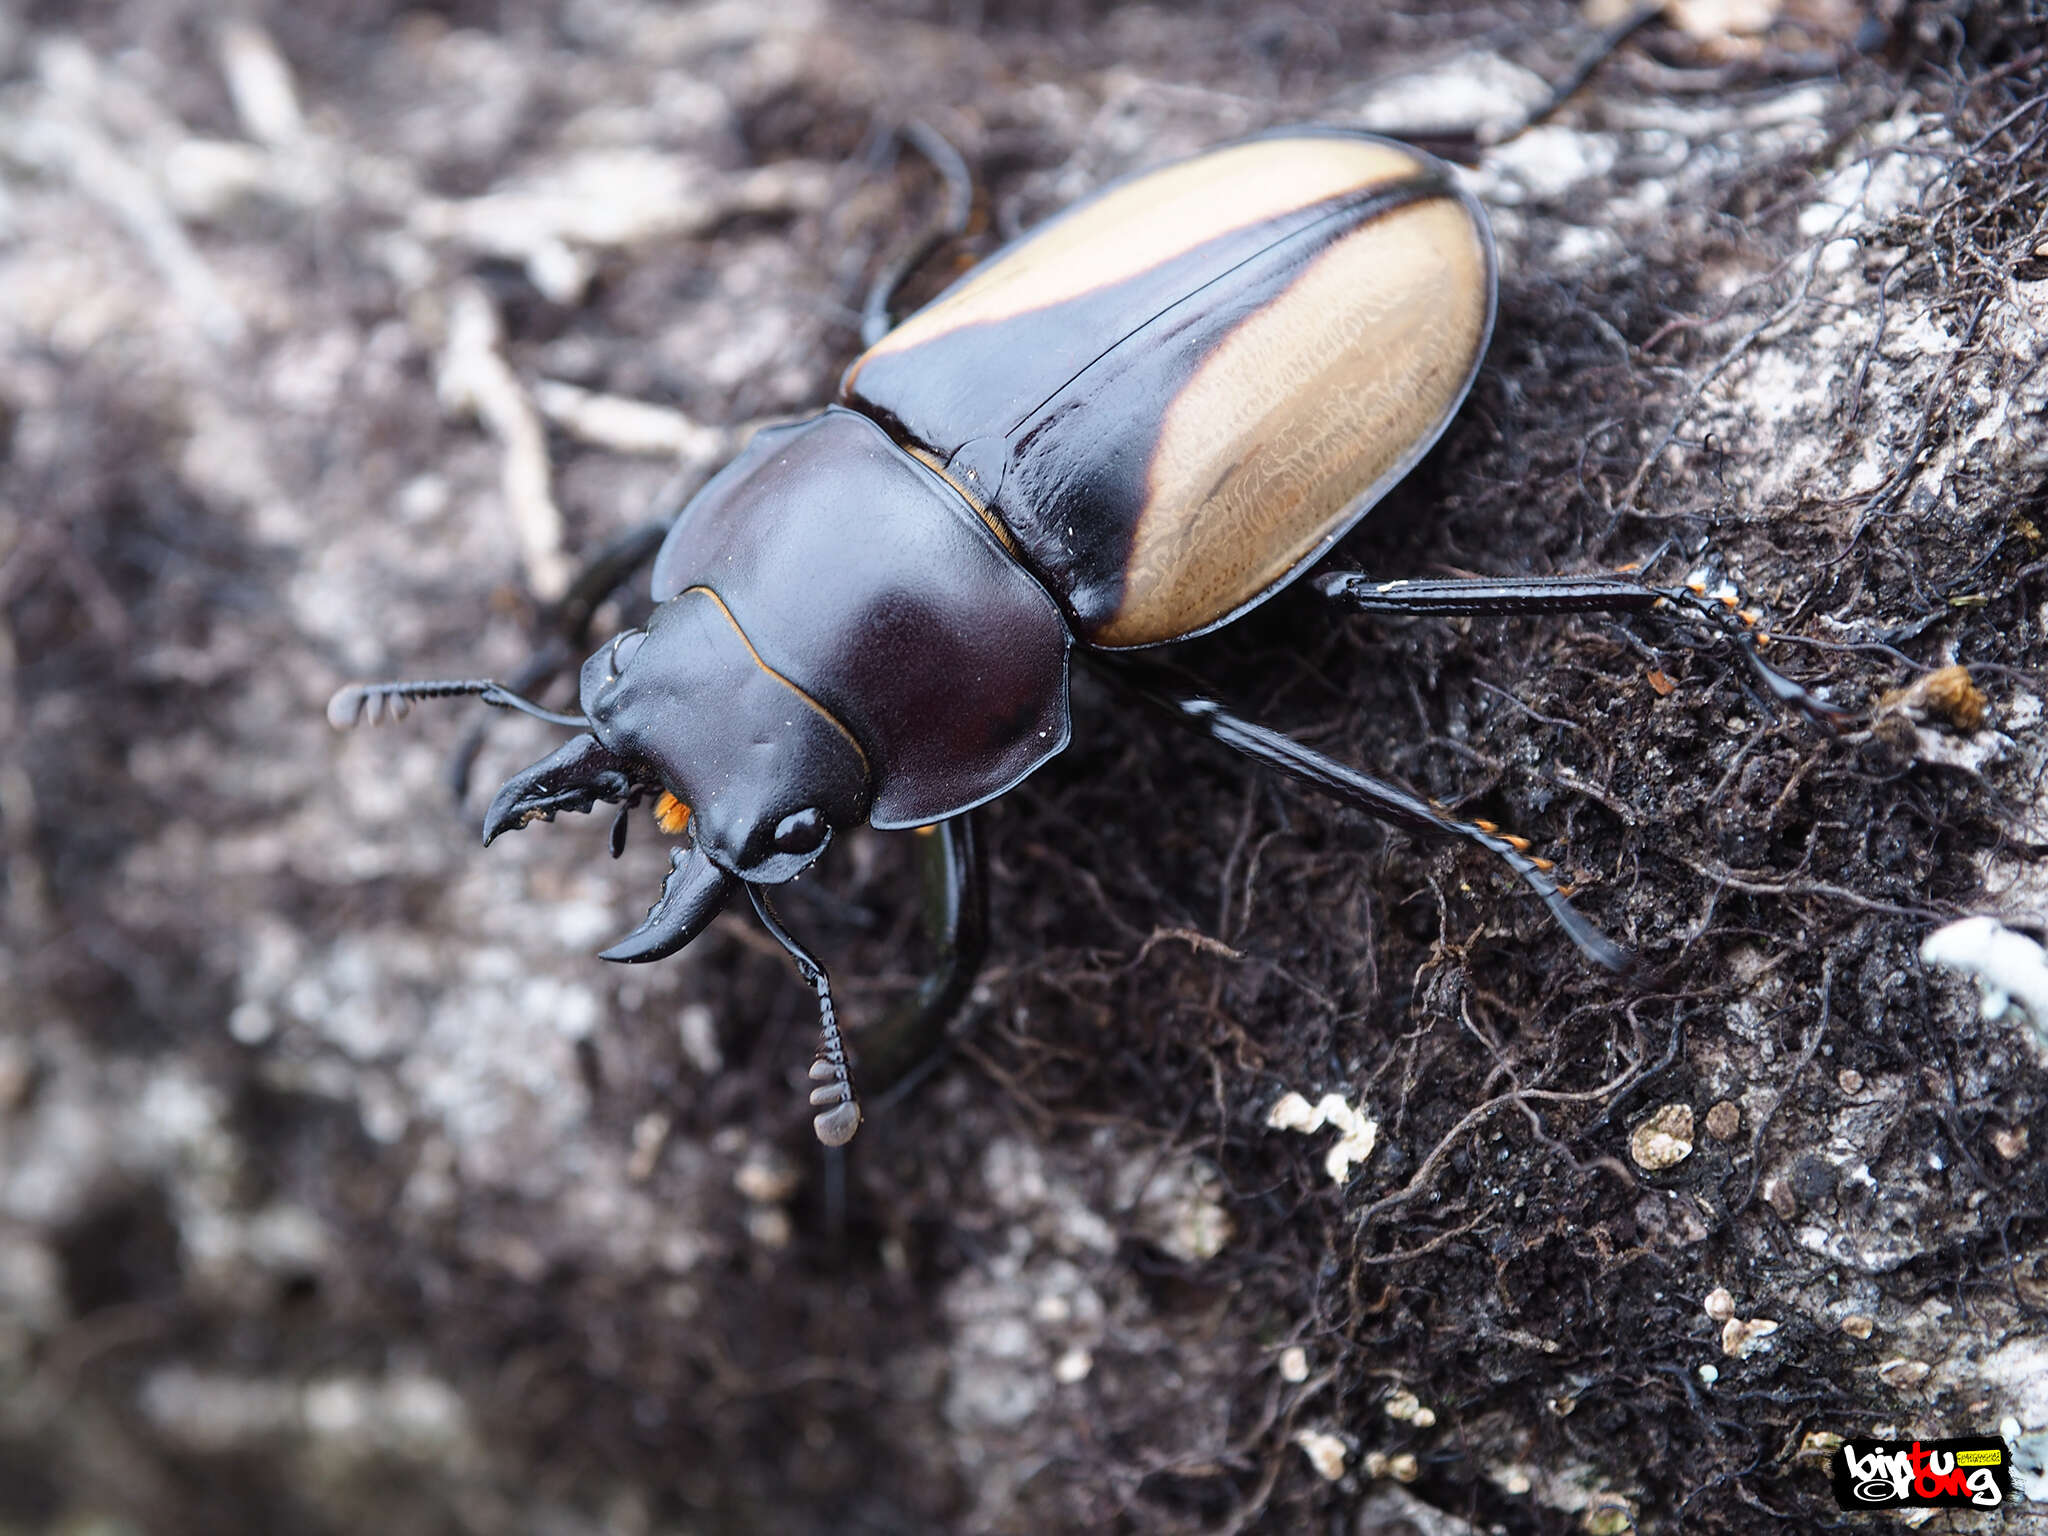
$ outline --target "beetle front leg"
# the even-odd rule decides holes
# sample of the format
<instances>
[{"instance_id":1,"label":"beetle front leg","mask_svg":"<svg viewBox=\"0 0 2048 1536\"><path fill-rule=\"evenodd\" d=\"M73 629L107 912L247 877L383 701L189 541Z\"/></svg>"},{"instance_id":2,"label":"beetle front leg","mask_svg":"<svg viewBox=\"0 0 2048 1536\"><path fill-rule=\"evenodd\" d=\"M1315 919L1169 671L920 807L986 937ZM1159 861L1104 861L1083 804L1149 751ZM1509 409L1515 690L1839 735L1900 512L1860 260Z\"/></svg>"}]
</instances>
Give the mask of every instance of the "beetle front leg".
<instances>
[{"instance_id":1,"label":"beetle front leg","mask_svg":"<svg viewBox=\"0 0 2048 1536\"><path fill-rule=\"evenodd\" d=\"M1553 876L1551 861L1529 855L1527 841L1501 832L1490 824L1459 819L1389 782L1377 779L1277 732L1239 717L1217 702L1180 691L1171 674L1156 664L1095 656L1100 669L1183 726L1318 789L1382 821L1422 832L1458 838L1486 849L1507 864L1543 900L1549 912L1586 956L1609 970L1625 971L1633 964L1634 954L1608 937L1573 907Z\"/></svg>"},{"instance_id":2,"label":"beetle front leg","mask_svg":"<svg viewBox=\"0 0 2048 1536\"><path fill-rule=\"evenodd\" d=\"M1858 718L1769 666L1758 651L1757 616L1728 599L1717 599L1698 586L1656 587L1625 577L1551 577L1376 580L1360 572L1328 572L1314 578L1309 585L1334 602L1355 612L1392 617L1510 616L1571 613L1660 613L1697 618L1737 647L1770 697L1832 730Z\"/></svg>"},{"instance_id":3,"label":"beetle front leg","mask_svg":"<svg viewBox=\"0 0 2048 1536\"><path fill-rule=\"evenodd\" d=\"M914 119L895 129L893 135L912 145L929 160L946 185L946 202L914 240L892 259L870 285L863 304L860 332L863 347L873 347L898 322L893 302L907 279L946 242L963 236L971 225L974 208L974 188L972 175L959 151L931 125Z\"/></svg>"},{"instance_id":4,"label":"beetle front leg","mask_svg":"<svg viewBox=\"0 0 2048 1536\"><path fill-rule=\"evenodd\" d=\"M909 1086L904 1077L937 1052L946 1026L966 1000L985 956L987 936L986 874L975 813L969 811L915 831L924 927L936 959L914 994L898 1004L863 1039L863 1075L871 1084L894 1085L898 1093Z\"/></svg>"}]
</instances>

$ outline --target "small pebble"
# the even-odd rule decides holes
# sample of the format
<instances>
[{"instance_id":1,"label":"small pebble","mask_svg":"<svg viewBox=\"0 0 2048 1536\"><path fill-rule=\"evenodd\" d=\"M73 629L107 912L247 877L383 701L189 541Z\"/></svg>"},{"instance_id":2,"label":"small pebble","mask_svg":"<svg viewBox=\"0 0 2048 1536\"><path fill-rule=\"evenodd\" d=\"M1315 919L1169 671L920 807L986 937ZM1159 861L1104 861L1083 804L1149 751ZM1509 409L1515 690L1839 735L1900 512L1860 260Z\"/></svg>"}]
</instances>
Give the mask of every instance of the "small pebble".
<instances>
[{"instance_id":1,"label":"small pebble","mask_svg":"<svg viewBox=\"0 0 2048 1536\"><path fill-rule=\"evenodd\" d=\"M1783 1220L1790 1221L1798 1215L1798 1201L1790 1182L1782 1177L1774 1175L1765 1180L1762 1189L1763 1198Z\"/></svg>"},{"instance_id":2,"label":"small pebble","mask_svg":"<svg viewBox=\"0 0 2048 1536\"><path fill-rule=\"evenodd\" d=\"M1721 1343L1724 1355L1731 1358L1745 1358L1754 1353L1764 1339L1778 1331L1780 1325L1776 1321L1760 1318L1744 1319L1731 1316L1723 1326Z\"/></svg>"},{"instance_id":3,"label":"small pebble","mask_svg":"<svg viewBox=\"0 0 2048 1536\"><path fill-rule=\"evenodd\" d=\"M1624 1536L1638 1529L1633 1509L1626 1500L1612 1494L1596 1494L1581 1517L1581 1528L1589 1536Z\"/></svg>"},{"instance_id":4,"label":"small pebble","mask_svg":"<svg viewBox=\"0 0 2048 1536\"><path fill-rule=\"evenodd\" d=\"M1881 1364L1877 1369L1880 1379L1896 1390L1908 1390L1924 1383L1931 1373L1931 1366L1925 1362L1901 1357L1896 1357Z\"/></svg>"},{"instance_id":5,"label":"small pebble","mask_svg":"<svg viewBox=\"0 0 2048 1536\"><path fill-rule=\"evenodd\" d=\"M1705 1130L1716 1140L1725 1142L1733 1140L1739 1132L1741 1121L1740 1109L1733 1101L1724 1099L1714 1104L1705 1115Z\"/></svg>"},{"instance_id":6,"label":"small pebble","mask_svg":"<svg viewBox=\"0 0 2048 1536\"><path fill-rule=\"evenodd\" d=\"M671 1132L672 1124L670 1115L656 1111L645 1115L635 1124L633 1132L633 1150L627 1165L628 1177L635 1182L644 1182L650 1178L658 1165L661 1153Z\"/></svg>"},{"instance_id":7,"label":"small pebble","mask_svg":"<svg viewBox=\"0 0 2048 1536\"><path fill-rule=\"evenodd\" d=\"M1345 1469L1346 1448L1342 1440L1327 1432L1304 1429L1295 1435L1295 1443L1302 1449L1316 1472L1326 1480L1335 1482L1343 1477Z\"/></svg>"},{"instance_id":8,"label":"small pebble","mask_svg":"<svg viewBox=\"0 0 2048 1536\"><path fill-rule=\"evenodd\" d=\"M798 1187L800 1177L794 1167L777 1152L766 1148L755 1148L733 1174L733 1183L737 1190L748 1199L766 1204L778 1203L788 1199Z\"/></svg>"},{"instance_id":9,"label":"small pebble","mask_svg":"<svg viewBox=\"0 0 2048 1536\"><path fill-rule=\"evenodd\" d=\"M1866 1340L1871 1337L1875 1327L1875 1320L1866 1314L1852 1313L1843 1317L1840 1324L1841 1330L1846 1334L1858 1340Z\"/></svg>"},{"instance_id":10,"label":"small pebble","mask_svg":"<svg viewBox=\"0 0 2048 1536\"><path fill-rule=\"evenodd\" d=\"M1694 1126L1693 1113L1689 1105L1675 1102L1661 1107L1635 1129L1630 1138L1630 1156L1644 1171L1657 1172L1667 1170L1690 1156L1693 1149Z\"/></svg>"}]
</instances>

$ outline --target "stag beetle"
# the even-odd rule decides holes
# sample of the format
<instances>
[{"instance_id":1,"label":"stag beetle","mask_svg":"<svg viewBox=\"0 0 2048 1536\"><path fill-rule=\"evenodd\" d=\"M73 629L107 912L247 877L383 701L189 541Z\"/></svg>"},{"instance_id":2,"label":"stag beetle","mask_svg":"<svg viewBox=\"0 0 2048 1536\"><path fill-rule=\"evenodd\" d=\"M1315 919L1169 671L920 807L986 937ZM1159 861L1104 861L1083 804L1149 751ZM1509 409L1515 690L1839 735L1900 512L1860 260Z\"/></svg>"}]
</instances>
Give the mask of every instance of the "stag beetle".
<instances>
[{"instance_id":1,"label":"stag beetle","mask_svg":"<svg viewBox=\"0 0 2048 1536\"><path fill-rule=\"evenodd\" d=\"M1629 955L1582 918L1525 841L1445 810L1182 691L1155 665L1127 654L1214 630L1267 600L1317 562L1435 443L1472 385L1495 320L1497 260L1486 214L1445 163L1412 146L1355 130L1304 127L1254 137L1112 184L1006 247L867 347L821 415L761 431L677 516L654 560L652 617L600 646L581 668L581 714L553 714L490 681L351 685L329 707L338 726L400 710L412 698L467 692L577 728L581 734L504 785L486 813L484 841L560 812L654 800L663 831L689 833L645 922L601 958L649 962L686 946L741 889L819 994L816 1133L828 1146L846 1143L861 1119L824 969L786 932L764 893L812 866L843 828L936 829L934 870L951 927L947 971L926 989L929 1011L954 1007L978 961L980 870L968 813L1032 773L1069 743L1068 664L1075 649L1184 724L1387 821L1480 844L1509 864L1593 961L1620 970ZM1353 611L1410 616L1678 608L1729 628L1774 694L1824 719L1832 707L1765 666L1724 608L1693 587L1659 588L1621 577L1383 582L1336 572L1312 586Z\"/></svg>"}]
</instances>

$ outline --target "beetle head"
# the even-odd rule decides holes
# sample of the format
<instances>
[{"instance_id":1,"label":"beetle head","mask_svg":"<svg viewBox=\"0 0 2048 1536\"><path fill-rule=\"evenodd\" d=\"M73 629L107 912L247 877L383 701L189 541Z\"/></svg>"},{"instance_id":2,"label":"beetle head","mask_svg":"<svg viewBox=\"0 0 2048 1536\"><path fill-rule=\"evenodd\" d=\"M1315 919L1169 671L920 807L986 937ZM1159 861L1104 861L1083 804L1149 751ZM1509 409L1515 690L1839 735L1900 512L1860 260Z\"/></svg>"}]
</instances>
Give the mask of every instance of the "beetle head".
<instances>
[{"instance_id":1,"label":"beetle head","mask_svg":"<svg viewBox=\"0 0 2048 1536\"><path fill-rule=\"evenodd\" d=\"M714 916L738 880L762 886L790 880L821 856L835 829L863 821L869 795L866 759L856 742L820 704L761 660L717 595L700 586L659 605L644 628L619 635L588 658L581 675L581 703L592 729L505 783L486 815L485 840L563 810L589 811L598 801L618 803L659 788L684 807L694 847L677 850L662 897L639 932L605 954L614 960L652 960L681 947Z\"/></svg>"}]
</instances>

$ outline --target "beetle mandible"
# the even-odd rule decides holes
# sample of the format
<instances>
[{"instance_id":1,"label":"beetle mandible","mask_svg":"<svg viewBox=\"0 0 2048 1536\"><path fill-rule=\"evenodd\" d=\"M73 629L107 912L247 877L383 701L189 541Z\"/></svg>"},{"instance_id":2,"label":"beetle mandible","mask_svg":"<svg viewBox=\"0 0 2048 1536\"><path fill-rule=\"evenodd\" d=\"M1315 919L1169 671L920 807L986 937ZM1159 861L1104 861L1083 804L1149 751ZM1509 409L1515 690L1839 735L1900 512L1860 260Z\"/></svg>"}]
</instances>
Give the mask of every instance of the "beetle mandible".
<instances>
[{"instance_id":1,"label":"beetle mandible","mask_svg":"<svg viewBox=\"0 0 2048 1536\"><path fill-rule=\"evenodd\" d=\"M763 430L683 508L655 556L651 617L600 646L581 667L580 714L553 714L490 681L350 685L329 706L337 726L401 711L412 698L469 693L578 728L579 735L502 786L486 814L483 840L563 812L652 799L663 831L688 834L645 921L601 958L642 963L679 951L742 889L819 995L816 1134L829 1146L846 1143L862 1118L824 971L782 925L765 892L805 871L846 827L934 828L949 968L926 992L926 1012L951 1011L979 959L979 866L969 814L1059 753L1069 741L1068 670L1076 649L1192 728L1393 823L1477 842L1510 864L1593 960L1619 970L1628 954L1580 916L1524 841L1442 809L1175 688L1162 671L1123 654L1206 633L1265 601L1317 562L1437 441L1473 382L1495 321L1497 260L1485 212L1444 163L1413 147L1357 130L1301 127L1250 138L1111 185L1009 244L873 344L845 371L836 402L811 419ZM1414 615L1641 610L1672 603L1721 623L1723 611L1694 592L1614 577L1388 582L1337 572L1314 586L1355 611ZM1743 635L1745 655L1776 696L1825 719L1832 707L1764 666Z\"/></svg>"}]
</instances>

